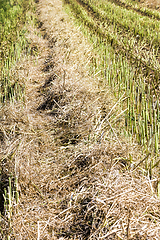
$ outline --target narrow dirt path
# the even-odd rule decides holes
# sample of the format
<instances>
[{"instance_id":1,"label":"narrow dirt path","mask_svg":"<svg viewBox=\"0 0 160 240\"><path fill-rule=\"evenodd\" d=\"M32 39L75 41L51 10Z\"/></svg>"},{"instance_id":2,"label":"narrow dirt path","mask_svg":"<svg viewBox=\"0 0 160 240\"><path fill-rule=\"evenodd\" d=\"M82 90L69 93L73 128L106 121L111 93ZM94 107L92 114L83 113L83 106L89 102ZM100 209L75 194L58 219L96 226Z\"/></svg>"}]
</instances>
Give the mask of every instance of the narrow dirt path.
<instances>
[{"instance_id":1,"label":"narrow dirt path","mask_svg":"<svg viewBox=\"0 0 160 240\"><path fill-rule=\"evenodd\" d=\"M62 9L62 0L40 0L38 4L38 13L42 38L35 34L36 30L31 28L30 35L33 45L38 47L40 53L35 64L35 58L23 64L27 72L26 79L26 105L23 109L19 104L11 109L7 105L3 110L3 123L6 129L9 128L6 118L12 119L12 138L3 149L6 156L14 152L15 171L17 175L20 196L18 205L13 206L15 210L12 219L12 228L11 239L116 239L129 237L133 239L157 239L160 232L160 225L159 212L160 202L154 194L154 189L149 179L145 177L137 170L131 172L129 158L132 154L134 161L141 161L141 156L136 145L131 147L125 140L120 138L107 122L103 121L106 116L110 117L114 113L118 114L120 110L115 106L115 101L109 90L104 89L99 83L99 79L90 75L90 62L93 56L93 49Z\"/></svg>"}]
</instances>

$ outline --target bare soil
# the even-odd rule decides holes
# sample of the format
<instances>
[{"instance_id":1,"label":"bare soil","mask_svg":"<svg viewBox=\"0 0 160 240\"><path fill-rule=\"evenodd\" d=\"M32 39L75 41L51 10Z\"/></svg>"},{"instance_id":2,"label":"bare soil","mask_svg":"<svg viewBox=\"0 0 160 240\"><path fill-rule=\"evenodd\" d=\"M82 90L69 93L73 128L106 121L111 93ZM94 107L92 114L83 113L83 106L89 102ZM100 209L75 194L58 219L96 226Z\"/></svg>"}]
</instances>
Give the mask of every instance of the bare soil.
<instances>
[{"instance_id":1,"label":"bare soil","mask_svg":"<svg viewBox=\"0 0 160 240\"><path fill-rule=\"evenodd\" d=\"M90 63L95 54L91 46L79 30L74 25L69 17L65 14L60 0L40 0L37 4L37 14L39 21L39 30L30 26L30 33L28 37L33 44L33 48L37 47L39 51L38 58L34 56L20 64L17 69L26 81L26 92L25 107L19 103L6 105L0 109L1 144L0 151L2 162L2 179L6 177L9 171L15 173L18 179L19 203L12 202L12 212L10 224L7 220L8 216L6 212L1 221L2 225L0 235L3 240L8 233L11 239L80 239L158 239L160 235L160 202L155 191L157 182L156 178L152 180L142 174L137 164L145 158L137 145L120 136L117 129L112 126L112 116L121 114L121 110L114 98L109 88L104 87L99 78L90 74ZM121 118L117 117L117 122L121 122ZM37 33L41 32L41 36Z\"/></svg>"}]
</instances>

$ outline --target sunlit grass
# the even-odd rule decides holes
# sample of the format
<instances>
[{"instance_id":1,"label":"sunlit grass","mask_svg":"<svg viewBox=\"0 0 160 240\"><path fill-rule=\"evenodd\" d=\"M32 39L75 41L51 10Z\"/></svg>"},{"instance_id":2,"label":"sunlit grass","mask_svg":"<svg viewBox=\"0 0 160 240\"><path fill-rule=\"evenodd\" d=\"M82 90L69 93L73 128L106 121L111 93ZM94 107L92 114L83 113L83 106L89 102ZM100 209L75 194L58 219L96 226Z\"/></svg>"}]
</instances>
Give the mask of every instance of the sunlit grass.
<instances>
[{"instance_id":1,"label":"sunlit grass","mask_svg":"<svg viewBox=\"0 0 160 240\"><path fill-rule=\"evenodd\" d=\"M0 109L2 109L8 106L8 107L12 108L14 103L20 102L20 106L24 104L25 90L25 81L24 77L20 73L21 64L26 60L26 62L31 53L31 48L29 40L27 40L26 36L28 33L28 26L32 24L33 25L35 24L34 13L34 1L30 0L0 0L0 43L0 49L1 47L0 56ZM1 178L0 187L0 206L0 222L4 218L3 223L6 224L7 228L5 231L0 227L1 236L5 235L7 237L5 239L10 239L10 232L12 228L12 217L19 200L18 186L16 172L15 170L11 171L12 170L7 169L6 165L15 165L13 158L15 152L14 152L8 160L7 156L1 158L0 171ZM3 133L0 139L0 144L4 145L3 140ZM3 125L2 121L0 132L1 134L1 129L3 129ZM5 169L3 169L3 164L5 160ZM29 10L31 12L28 14Z\"/></svg>"},{"instance_id":2,"label":"sunlit grass","mask_svg":"<svg viewBox=\"0 0 160 240\"><path fill-rule=\"evenodd\" d=\"M31 16L27 16L27 11L31 8L33 4L32 0L28 1L24 0L23 1L17 0L0 1L0 20L1 24L0 28L1 34L0 38L1 46L1 51L0 55L1 61L1 65L0 96L0 103L2 104L8 101L13 102L16 100L23 100L25 86L19 79L18 75L14 70L14 75L12 71L19 63L22 59L23 55L27 55L29 53L30 49L28 41L26 39L27 28L26 27L30 20Z\"/></svg>"},{"instance_id":3,"label":"sunlit grass","mask_svg":"<svg viewBox=\"0 0 160 240\"><path fill-rule=\"evenodd\" d=\"M128 29L126 33L126 40L133 30L133 35L138 34L145 40L150 42L150 44L159 44L159 37L154 36L154 29L158 29L160 25L158 21L141 16L130 10L123 9L109 2L101 3L105 1L71 0L66 0L65 8L69 15L73 16L77 24L81 26L81 29L84 33L94 45L95 52L98 52L98 57L92 60L93 70L92 68L92 73L101 75L100 76L103 81L103 85L110 85L115 95L118 99L125 94L125 99L121 105L123 110L128 109L125 112L125 132L143 146L143 150L146 154L150 153L151 157L145 165L146 173L158 165L159 161L159 133L160 129L159 100L159 92L156 87L157 80L160 73L155 64L151 65L143 62L142 57L144 53L143 48L137 57L140 59L133 60L131 55L132 47L128 53L123 40L123 51L120 51L121 47L119 43L119 33L116 31L118 22L119 29L123 25L124 28ZM109 18L110 23L107 27L103 28ZM137 18L138 16L141 20L137 26ZM156 51L153 51L153 58L156 57ZM153 31L153 36L147 31ZM132 24L130 24L129 18L132 19ZM152 75L155 69L155 76ZM127 46L129 41L125 41ZM150 28L150 24L153 26Z\"/></svg>"}]
</instances>

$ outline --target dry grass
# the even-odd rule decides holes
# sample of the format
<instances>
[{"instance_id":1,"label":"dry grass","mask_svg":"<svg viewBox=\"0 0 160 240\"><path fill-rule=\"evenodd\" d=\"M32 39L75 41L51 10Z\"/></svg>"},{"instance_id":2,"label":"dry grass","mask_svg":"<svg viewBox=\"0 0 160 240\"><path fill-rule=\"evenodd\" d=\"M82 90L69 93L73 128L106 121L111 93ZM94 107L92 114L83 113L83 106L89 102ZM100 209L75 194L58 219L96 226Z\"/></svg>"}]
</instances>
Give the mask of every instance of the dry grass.
<instances>
[{"instance_id":1,"label":"dry grass","mask_svg":"<svg viewBox=\"0 0 160 240\"><path fill-rule=\"evenodd\" d=\"M24 70L22 74L26 77L26 92L25 107L18 103L13 105L9 104L0 109L0 138L1 142L0 151L2 162L2 178L7 180L8 172L16 173L20 195L19 204L13 203L13 213L11 227L7 223L4 216L1 222L5 236L10 235L11 239L120 239L159 239L160 231L160 200L156 197L155 188L158 179L150 179L144 176L137 167L134 172L130 161L130 155L137 163L143 158L136 144L132 146L119 136L116 129L114 134L108 122L103 120L107 115L111 122L113 114L118 114L121 110L116 106L111 110L116 103L109 89L105 91L98 83L98 79L93 79L89 74L87 65L92 57L92 49L80 32L73 25L68 17L62 10L61 0L41 0L38 4L38 11L41 28L44 38L35 35L35 29L31 28L29 38L38 48L40 53L35 65L35 57L23 62L19 68Z\"/></svg>"},{"instance_id":2,"label":"dry grass","mask_svg":"<svg viewBox=\"0 0 160 240\"><path fill-rule=\"evenodd\" d=\"M155 9L160 9L160 1L158 0L142 0L138 2L142 2L144 5L145 6Z\"/></svg>"}]
</instances>

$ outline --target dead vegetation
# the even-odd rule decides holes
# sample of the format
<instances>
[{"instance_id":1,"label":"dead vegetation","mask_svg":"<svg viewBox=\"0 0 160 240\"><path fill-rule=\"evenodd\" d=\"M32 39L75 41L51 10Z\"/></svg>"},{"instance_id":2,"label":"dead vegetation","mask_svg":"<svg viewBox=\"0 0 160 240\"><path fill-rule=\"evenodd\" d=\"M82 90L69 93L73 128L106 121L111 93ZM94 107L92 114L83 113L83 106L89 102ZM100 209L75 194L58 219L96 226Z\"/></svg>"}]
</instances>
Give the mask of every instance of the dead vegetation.
<instances>
[{"instance_id":1,"label":"dead vegetation","mask_svg":"<svg viewBox=\"0 0 160 240\"><path fill-rule=\"evenodd\" d=\"M159 0L134 0L141 3L142 3L143 6L155 9L158 9L156 10L160 9L160 4Z\"/></svg>"},{"instance_id":2,"label":"dead vegetation","mask_svg":"<svg viewBox=\"0 0 160 240\"><path fill-rule=\"evenodd\" d=\"M3 185L2 190L8 185L8 179L10 175L13 183L15 175L18 180L19 204L13 200L12 207L11 221L8 221L8 212L3 209L3 215L1 219L1 239L6 239L6 235L13 239L74 239L78 240L101 239L134 239L138 240L145 239L159 239L160 231L160 201L156 196L155 187L157 183L157 178L151 179L143 174L143 165L140 170L137 165L144 157L136 144L127 143L127 139L120 137L114 125L115 115L119 115L121 111L109 90L99 87L98 80L89 75L88 65L93 53L92 49L80 32L76 29L62 10L62 2L58 0L40 0L38 4L38 13L44 38L35 35L35 29L30 29L30 38L39 50L39 54L36 65L34 55L29 61L25 61L21 66L26 77L26 93L25 106L19 103L5 105L0 110L0 140L1 168ZM122 121L119 116L115 121Z\"/></svg>"}]
</instances>

